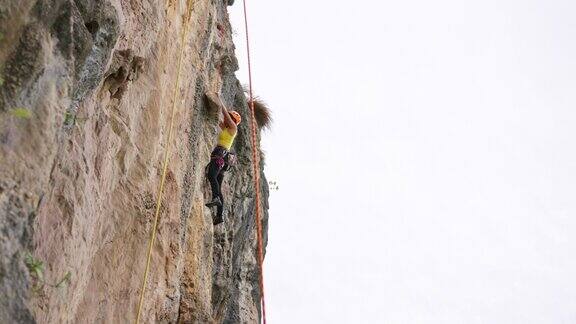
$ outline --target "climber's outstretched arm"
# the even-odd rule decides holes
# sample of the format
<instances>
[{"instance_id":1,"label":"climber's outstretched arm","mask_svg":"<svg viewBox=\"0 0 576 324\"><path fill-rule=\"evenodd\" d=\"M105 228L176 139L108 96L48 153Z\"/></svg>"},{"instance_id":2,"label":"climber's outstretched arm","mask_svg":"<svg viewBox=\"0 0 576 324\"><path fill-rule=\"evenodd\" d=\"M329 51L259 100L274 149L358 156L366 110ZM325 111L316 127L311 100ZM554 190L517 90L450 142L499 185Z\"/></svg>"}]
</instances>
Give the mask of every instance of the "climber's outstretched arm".
<instances>
[{"instance_id":1,"label":"climber's outstretched arm","mask_svg":"<svg viewBox=\"0 0 576 324\"><path fill-rule=\"evenodd\" d=\"M237 128L236 124L232 119L229 114L228 111L220 97L219 95L218 98L220 105L221 112L223 116L224 126L229 129L234 131L235 132Z\"/></svg>"}]
</instances>

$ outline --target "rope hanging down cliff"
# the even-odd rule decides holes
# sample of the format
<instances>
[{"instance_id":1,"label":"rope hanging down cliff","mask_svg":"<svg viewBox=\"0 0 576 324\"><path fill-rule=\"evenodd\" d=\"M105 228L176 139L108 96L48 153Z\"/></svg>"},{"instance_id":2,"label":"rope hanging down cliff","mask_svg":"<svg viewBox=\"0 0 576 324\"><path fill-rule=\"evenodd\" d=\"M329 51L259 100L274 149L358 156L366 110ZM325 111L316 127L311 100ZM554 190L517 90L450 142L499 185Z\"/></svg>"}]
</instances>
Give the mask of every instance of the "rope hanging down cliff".
<instances>
[{"instance_id":1,"label":"rope hanging down cliff","mask_svg":"<svg viewBox=\"0 0 576 324\"><path fill-rule=\"evenodd\" d=\"M159 217L162 198L169 160L170 144L172 140L176 101L179 87L185 43L189 28L189 22L192 11L192 4L193 0L187 0L186 15L184 19L184 29L181 36L176 78L173 92L171 112L168 135L164 157L161 179L157 195L156 207L154 221L150 238L148 244L148 248L146 265L140 293L140 298L137 310L137 315L135 323L139 324L144 300L147 279L151 260L152 248L156 238L156 234Z\"/></svg>"},{"instance_id":2,"label":"rope hanging down cliff","mask_svg":"<svg viewBox=\"0 0 576 324\"><path fill-rule=\"evenodd\" d=\"M263 267L263 246L261 217L260 194L260 163L257 144L257 135L256 131L257 127L256 121L252 87L252 80L251 65L249 41L248 19L247 18L246 0L243 0L244 22L245 22L246 44L248 68L249 84L249 99L251 115L252 136L251 136L253 159L254 185L255 187L255 219L257 230L257 236L258 260L260 271L259 281L261 294L262 318L264 324L266 324L266 318L264 286Z\"/></svg>"},{"instance_id":3,"label":"rope hanging down cliff","mask_svg":"<svg viewBox=\"0 0 576 324\"><path fill-rule=\"evenodd\" d=\"M152 248L155 241L165 180L169 161L170 143L172 139L176 102L184 53L184 45L189 28L189 20L191 16L193 0L187 0L187 13L184 20L185 26L181 37L180 50L177 68L177 72L172 101L171 114L166 149L164 156L162 174L157 196L155 215L150 238L148 244L148 248L146 265L140 293L140 298L137 310L137 315L135 323L139 324L141 316L145 293L147 279L150 267ZM249 99L251 114L252 138L251 136L253 159L254 182L255 188L255 217L257 232L258 259L260 271L259 281L261 293L262 318L264 324L266 324L266 318L263 277L263 247L260 198L260 179L259 175L260 167L260 163L257 145L257 128L252 88L251 63L250 56L249 39L246 4L245 0L243 4L246 35L247 50L249 79Z\"/></svg>"}]
</instances>

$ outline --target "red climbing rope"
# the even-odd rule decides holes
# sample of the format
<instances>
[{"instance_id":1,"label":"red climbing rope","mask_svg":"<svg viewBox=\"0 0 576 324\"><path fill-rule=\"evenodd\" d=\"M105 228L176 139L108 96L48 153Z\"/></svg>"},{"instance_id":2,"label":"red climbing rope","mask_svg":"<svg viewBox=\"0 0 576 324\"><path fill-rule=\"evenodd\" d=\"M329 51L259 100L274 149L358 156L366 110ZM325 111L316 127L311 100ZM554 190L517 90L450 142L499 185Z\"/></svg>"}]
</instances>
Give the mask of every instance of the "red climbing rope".
<instances>
[{"instance_id":1,"label":"red climbing rope","mask_svg":"<svg viewBox=\"0 0 576 324\"><path fill-rule=\"evenodd\" d=\"M244 18L245 24L247 57L248 65L249 87L249 99L251 114L251 118L252 134L251 138L252 146L255 195L255 219L257 230L257 244L258 260L260 271L259 281L261 294L261 298L262 316L263 324L266 324L266 318L264 286L263 265L263 252L261 216L260 195L260 163L258 149L256 145L257 137L257 125L255 115L252 87L252 80L251 65L249 41L248 22L246 4L246 0L243 0Z\"/></svg>"}]
</instances>

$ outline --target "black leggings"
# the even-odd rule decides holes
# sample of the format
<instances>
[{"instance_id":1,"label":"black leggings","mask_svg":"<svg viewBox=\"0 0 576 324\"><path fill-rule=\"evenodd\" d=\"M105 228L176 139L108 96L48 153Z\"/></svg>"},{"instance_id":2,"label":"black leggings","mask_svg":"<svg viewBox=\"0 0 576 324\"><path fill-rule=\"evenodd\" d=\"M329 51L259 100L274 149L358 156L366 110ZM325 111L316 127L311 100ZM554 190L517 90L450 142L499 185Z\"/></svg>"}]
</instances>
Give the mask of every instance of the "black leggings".
<instances>
[{"instance_id":1,"label":"black leggings","mask_svg":"<svg viewBox=\"0 0 576 324\"><path fill-rule=\"evenodd\" d=\"M217 213L218 217L222 217L223 210L224 198L221 192L221 187L223 180L224 176L225 162L224 158L227 152L223 147L217 146L213 151L211 155L211 160L208 166L207 176L211 186L212 194L212 199L219 197L222 204L217 207Z\"/></svg>"}]
</instances>

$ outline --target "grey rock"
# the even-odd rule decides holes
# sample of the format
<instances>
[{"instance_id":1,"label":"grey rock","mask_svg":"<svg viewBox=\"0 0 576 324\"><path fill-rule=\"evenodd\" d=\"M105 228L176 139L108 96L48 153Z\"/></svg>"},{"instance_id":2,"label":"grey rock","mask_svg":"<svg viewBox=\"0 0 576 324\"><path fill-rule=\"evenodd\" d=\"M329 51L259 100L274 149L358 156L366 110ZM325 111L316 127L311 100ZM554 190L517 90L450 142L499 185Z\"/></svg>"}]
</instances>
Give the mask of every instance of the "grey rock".
<instances>
[{"instance_id":1,"label":"grey rock","mask_svg":"<svg viewBox=\"0 0 576 324\"><path fill-rule=\"evenodd\" d=\"M205 94L220 89L223 100L247 119L249 112L244 92L234 74L238 69L226 6L234 4L232 0L195 3L190 30L184 45L185 53L179 87L176 91L176 118L172 143L167 143L168 124L186 8L150 0L11 0L0 3L0 32L3 38L0 52L0 259L0 323L116 323L133 322L145 261L146 246L153 220L164 151L169 147L171 152L163 198L160 202L160 220L152 256L153 263L147 285L142 322L173 323L253 323L259 320L259 268L257 263L254 206L255 202L249 122L242 123L234 146L239 164L226 174L223 188L225 209L224 224L212 226L212 213L204 204L211 196L203 173L217 135L217 114L205 100ZM261 164L260 178L265 244L268 219L268 188ZM29 252L44 265L42 283L25 265L25 256ZM29 118L14 117L12 110L21 107L32 113ZM63 286L54 287L68 273L72 274Z\"/></svg>"}]
</instances>

